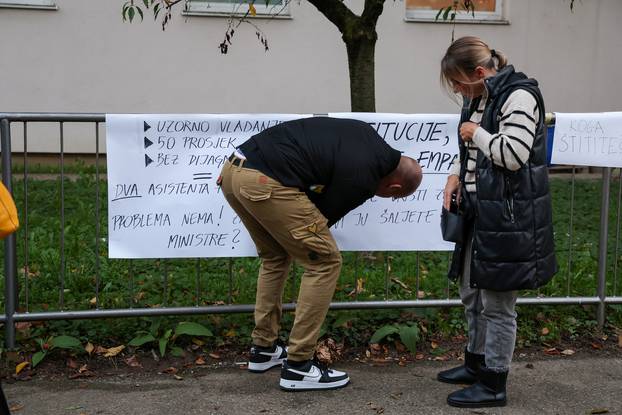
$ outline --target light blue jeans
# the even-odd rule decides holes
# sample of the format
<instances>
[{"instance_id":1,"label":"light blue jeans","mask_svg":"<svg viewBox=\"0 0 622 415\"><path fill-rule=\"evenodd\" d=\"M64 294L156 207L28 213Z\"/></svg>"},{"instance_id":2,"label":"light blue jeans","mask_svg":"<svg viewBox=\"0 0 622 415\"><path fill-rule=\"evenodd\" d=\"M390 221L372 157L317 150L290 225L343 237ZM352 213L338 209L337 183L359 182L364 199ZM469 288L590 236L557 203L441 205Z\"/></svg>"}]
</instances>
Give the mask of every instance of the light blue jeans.
<instances>
[{"instance_id":1,"label":"light blue jeans","mask_svg":"<svg viewBox=\"0 0 622 415\"><path fill-rule=\"evenodd\" d=\"M468 327L468 341L467 350L472 353L485 354L485 363L488 369L498 372L508 371L515 345L517 324L515 306L517 298L517 291L500 292L482 289L474 289L469 286L472 248L472 235L470 234L465 245L463 269L460 285L460 298L465 307L465 314Z\"/></svg>"}]
</instances>

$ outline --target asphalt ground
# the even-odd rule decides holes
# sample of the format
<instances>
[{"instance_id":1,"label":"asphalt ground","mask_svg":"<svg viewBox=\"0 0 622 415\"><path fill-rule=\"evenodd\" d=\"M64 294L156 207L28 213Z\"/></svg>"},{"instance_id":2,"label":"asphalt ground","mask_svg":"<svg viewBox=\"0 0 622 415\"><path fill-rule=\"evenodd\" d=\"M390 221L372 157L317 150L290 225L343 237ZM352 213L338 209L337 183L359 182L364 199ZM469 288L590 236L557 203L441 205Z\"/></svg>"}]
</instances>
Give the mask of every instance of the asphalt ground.
<instances>
[{"instance_id":1,"label":"asphalt ground","mask_svg":"<svg viewBox=\"0 0 622 415\"><path fill-rule=\"evenodd\" d=\"M181 376L150 372L118 373L113 375L71 380L64 376L53 378L34 378L28 381L4 384L4 389L14 414L52 415L139 414L356 414L550 414L622 414L622 359L617 357L562 358L513 362L508 382L508 405L503 408L475 409L458 409L446 405L446 395L460 387L436 382L436 372L454 366L457 362L424 361L401 367L397 365L379 366L354 362L339 364L334 368L347 371L351 378L351 384L340 390L316 392L285 392L278 389L279 371L273 370L263 374L252 374L240 369L230 368L209 368L185 373Z\"/></svg>"}]
</instances>

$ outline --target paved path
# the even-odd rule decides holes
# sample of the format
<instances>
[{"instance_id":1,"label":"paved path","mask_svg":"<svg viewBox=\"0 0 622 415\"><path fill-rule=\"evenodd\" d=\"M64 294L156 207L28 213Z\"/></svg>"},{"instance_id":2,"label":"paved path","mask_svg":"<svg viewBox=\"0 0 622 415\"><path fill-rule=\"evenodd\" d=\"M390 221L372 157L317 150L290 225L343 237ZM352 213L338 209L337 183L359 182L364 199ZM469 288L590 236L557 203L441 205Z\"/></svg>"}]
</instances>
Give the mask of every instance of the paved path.
<instances>
[{"instance_id":1,"label":"paved path","mask_svg":"<svg viewBox=\"0 0 622 415\"><path fill-rule=\"evenodd\" d=\"M37 379L5 385L5 391L11 404L22 407L13 414L53 415L138 414L158 415L163 414L360 414L364 415L385 414L586 414L595 413L622 414L622 358L562 358L558 359L514 363L509 380L509 402L506 408L472 410L451 408L445 404L446 395L456 388L451 385L442 384L434 380L436 372L452 365L444 362L418 362L409 366L374 367L358 363L348 363L337 367L349 371L353 382L348 387L337 391L317 392L281 392L278 387L278 369L259 375L248 373L239 369L205 369L199 373L186 373L180 381L169 375L140 373L75 380L62 379L54 380Z\"/></svg>"}]
</instances>

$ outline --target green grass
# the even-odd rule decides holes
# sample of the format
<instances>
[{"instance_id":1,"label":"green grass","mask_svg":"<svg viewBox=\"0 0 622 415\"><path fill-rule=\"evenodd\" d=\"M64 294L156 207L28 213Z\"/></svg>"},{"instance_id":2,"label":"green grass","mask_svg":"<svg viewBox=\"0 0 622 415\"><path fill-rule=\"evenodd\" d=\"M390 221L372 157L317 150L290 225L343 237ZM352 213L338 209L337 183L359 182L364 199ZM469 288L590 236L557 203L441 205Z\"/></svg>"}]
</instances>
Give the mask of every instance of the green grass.
<instances>
[{"instance_id":1,"label":"green grass","mask_svg":"<svg viewBox=\"0 0 622 415\"><path fill-rule=\"evenodd\" d=\"M100 182L99 217L100 230L99 241L96 232L96 182L93 175L82 173L77 180L64 180L64 266L61 262L61 180L28 179L28 230L25 229L24 180L14 179L14 191L23 226L17 234L19 297L20 311L83 310L96 308L92 301L99 286L99 307L104 309L135 307L211 305L224 303L253 304L259 262L256 258L214 259L121 260L107 258L107 207L106 182ZM425 299L457 297L457 286L448 283L446 276L449 254L445 252L386 252L360 253L344 252L344 267L335 294L334 301L415 299L418 294ZM551 183L554 207L554 222L559 272L552 282L538 292L523 295L568 296L596 296L601 188L601 180L580 180L576 181L573 240L569 241L570 201L570 180L553 179ZM131 338L137 329L145 328L149 319L134 318L130 319L49 322L40 330L92 338ZM620 295L622 291L622 255L614 256L618 181L613 181L611 198L607 290L608 295ZM446 332L459 332L464 328L460 308L449 310L411 310L413 318L426 318L434 329ZM403 318L403 309L377 312L331 313L327 322L327 329L337 336L342 325L330 326L350 317L367 328L377 320ZM233 332L242 339L248 338L253 323L250 314L202 317L208 325ZM579 322L592 321L594 315L580 307L542 308L557 322L569 314ZM285 292L285 302L294 301L302 270L295 266ZM609 307L609 318L619 322L619 307ZM358 333L350 327L350 335L355 339L368 335L368 329ZM618 263L617 284L612 273L616 259ZM4 292L4 278L0 278L0 289Z\"/></svg>"}]
</instances>

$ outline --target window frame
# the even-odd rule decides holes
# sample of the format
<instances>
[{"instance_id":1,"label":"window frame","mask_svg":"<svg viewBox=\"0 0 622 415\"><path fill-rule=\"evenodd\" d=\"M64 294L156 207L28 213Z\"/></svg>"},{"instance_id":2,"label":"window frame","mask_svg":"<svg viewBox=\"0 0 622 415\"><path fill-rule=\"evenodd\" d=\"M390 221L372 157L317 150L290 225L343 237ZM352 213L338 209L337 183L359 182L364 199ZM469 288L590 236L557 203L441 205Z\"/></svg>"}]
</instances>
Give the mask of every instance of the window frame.
<instances>
[{"instance_id":1,"label":"window frame","mask_svg":"<svg viewBox=\"0 0 622 415\"><path fill-rule=\"evenodd\" d=\"M475 11L475 17L471 14L459 9L454 20L442 20L439 16L439 20L435 20L439 10L419 9L410 10L407 8L406 1L404 2L405 8L405 21L410 22L447 23L465 23L488 24L509 24L509 21L505 18L506 9L505 0L495 0L495 12L481 11Z\"/></svg>"},{"instance_id":2,"label":"window frame","mask_svg":"<svg viewBox=\"0 0 622 415\"><path fill-rule=\"evenodd\" d=\"M0 0L0 8L32 9L55 10L59 10L54 0Z\"/></svg>"},{"instance_id":3,"label":"window frame","mask_svg":"<svg viewBox=\"0 0 622 415\"><path fill-rule=\"evenodd\" d=\"M235 10L236 3L231 2L222 3L224 2L198 1L188 0L182 14L192 16L241 16L245 15L248 8L247 1L242 0L243 5L239 7L237 13ZM264 18L289 19L291 18L289 1L285 6L276 5L274 6L266 6L264 0L259 0L253 3L257 14L251 18ZM272 14L279 10L282 11L277 15Z\"/></svg>"}]
</instances>

